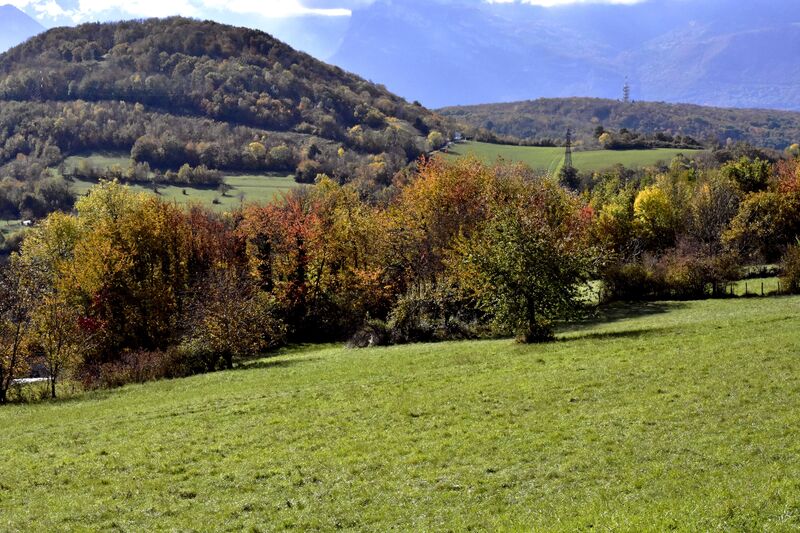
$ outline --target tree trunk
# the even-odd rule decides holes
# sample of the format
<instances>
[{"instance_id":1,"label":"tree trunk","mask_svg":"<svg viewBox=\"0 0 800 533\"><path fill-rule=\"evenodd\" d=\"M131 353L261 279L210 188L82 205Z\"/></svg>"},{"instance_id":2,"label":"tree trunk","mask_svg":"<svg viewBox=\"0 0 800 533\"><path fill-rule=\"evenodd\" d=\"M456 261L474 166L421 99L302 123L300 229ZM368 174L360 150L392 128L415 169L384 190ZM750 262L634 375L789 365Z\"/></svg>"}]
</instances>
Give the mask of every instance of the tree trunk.
<instances>
[{"instance_id":1,"label":"tree trunk","mask_svg":"<svg viewBox=\"0 0 800 533\"><path fill-rule=\"evenodd\" d=\"M52 399L56 399L56 379L53 375L50 379L51 397Z\"/></svg>"},{"instance_id":2,"label":"tree trunk","mask_svg":"<svg viewBox=\"0 0 800 533\"><path fill-rule=\"evenodd\" d=\"M518 336L518 341L525 344L545 342L553 339L554 337L552 329L547 323L537 319L533 303L529 298L528 301L528 314L526 327L524 332Z\"/></svg>"},{"instance_id":3,"label":"tree trunk","mask_svg":"<svg viewBox=\"0 0 800 533\"><path fill-rule=\"evenodd\" d=\"M546 342L553 340L554 336L552 329L550 327L534 322L530 322L527 327L523 335L519 337L519 342L527 344Z\"/></svg>"}]
</instances>

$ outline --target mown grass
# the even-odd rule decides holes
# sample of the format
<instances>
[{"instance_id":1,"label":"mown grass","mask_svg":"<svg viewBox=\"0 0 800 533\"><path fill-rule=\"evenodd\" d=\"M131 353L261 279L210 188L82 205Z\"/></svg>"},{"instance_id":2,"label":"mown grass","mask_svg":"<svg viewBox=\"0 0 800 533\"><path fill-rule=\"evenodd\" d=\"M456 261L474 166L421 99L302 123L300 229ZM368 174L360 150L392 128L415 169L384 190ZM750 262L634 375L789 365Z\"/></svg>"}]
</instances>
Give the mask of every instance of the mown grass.
<instances>
[{"instance_id":1,"label":"mown grass","mask_svg":"<svg viewBox=\"0 0 800 533\"><path fill-rule=\"evenodd\" d=\"M232 188L224 195L214 187L158 186L158 196L164 200L181 204L197 203L219 211L230 211L248 203L269 203L277 197L295 187L299 186L290 175L266 174L229 174L224 176L224 181ZM67 171L72 171L84 160L89 162L96 169L106 169L115 166L125 169L130 166L130 157L125 153L99 152L82 156L72 156L67 158L64 164ZM79 196L85 195L95 182L75 179L72 183L72 190ZM153 188L146 184L131 184L134 190L153 193Z\"/></svg>"},{"instance_id":2,"label":"mown grass","mask_svg":"<svg viewBox=\"0 0 800 533\"><path fill-rule=\"evenodd\" d=\"M215 188L205 188L170 185L158 187L158 197L167 202L175 202L181 205L193 203L200 204L218 211L230 211L248 203L255 203L264 204L272 201L284 193L299 185L289 176L247 175L230 175L225 177L225 182L232 188L224 194ZM84 196L96 183L88 181L74 180L72 187L77 195ZM130 184L133 190L155 194L152 187L140 184Z\"/></svg>"},{"instance_id":3,"label":"mown grass","mask_svg":"<svg viewBox=\"0 0 800 533\"><path fill-rule=\"evenodd\" d=\"M522 162L536 169L545 170L554 175L562 167L564 158L564 148L512 146L475 142L467 142L455 145L450 149L449 157L460 157L471 154L488 163L493 163L499 158L509 161L515 161ZM652 150L638 150L616 151L606 150L575 152L573 156L573 164L578 170L586 172L603 170L619 164L632 168L651 166L661 161L668 162L678 154L688 155L699 152L695 150L667 149L656 149Z\"/></svg>"},{"instance_id":4,"label":"mown grass","mask_svg":"<svg viewBox=\"0 0 800 533\"><path fill-rule=\"evenodd\" d=\"M334 346L302 348L233 371L91 394L61 403L6 407L0 410L0 530L329 530L338 528L364 530L618 530L622 531L797 530L800 519L800 298L783 298L646 304L611 308L600 317L562 332L557 343L524 347L507 340L420 345L353 351Z\"/></svg>"},{"instance_id":5,"label":"mown grass","mask_svg":"<svg viewBox=\"0 0 800 533\"><path fill-rule=\"evenodd\" d=\"M23 225L21 220L14 220L0 219L0 233L5 237L10 236L24 229Z\"/></svg>"}]
</instances>

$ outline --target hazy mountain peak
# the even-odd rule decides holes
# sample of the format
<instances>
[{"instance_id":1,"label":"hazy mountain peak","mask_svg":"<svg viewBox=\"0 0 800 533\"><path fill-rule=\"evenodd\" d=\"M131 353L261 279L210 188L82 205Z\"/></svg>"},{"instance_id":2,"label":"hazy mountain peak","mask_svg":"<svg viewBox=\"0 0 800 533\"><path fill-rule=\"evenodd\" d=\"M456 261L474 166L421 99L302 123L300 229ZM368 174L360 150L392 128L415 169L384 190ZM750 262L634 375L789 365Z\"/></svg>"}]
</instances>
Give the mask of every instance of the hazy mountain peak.
<instances>
[{"instance_id":1,"label":"hazy mountain peak","mask_svg":"<svg viewBox=\"0 0 800 533\"><path fill-rule=\"evenodd\" d=\"M11 5L0 5L0 53L45 30L44 27L32 18L17 8Z\"/></svg>"},{"instance_id":2,"label":"hazy mountain peak","mask_svg":"<svg viewBox=\"0 0 800 533\"><path fill-rule=\"evenodd\" d=\"M791 52L800 48L800 28L794 0L765 0L757 3L734 0L652 0L635 4L574 4L551 9L517 2L489 4L480 0L380 0L354 11L347 33L331 61L375 81L408 98L433 107L531 99L541 97L593 96L620 99L625 78L630 78L634 98L731 106L800 109L800 70L793 64Z\"/></svg>"}]
</instances>

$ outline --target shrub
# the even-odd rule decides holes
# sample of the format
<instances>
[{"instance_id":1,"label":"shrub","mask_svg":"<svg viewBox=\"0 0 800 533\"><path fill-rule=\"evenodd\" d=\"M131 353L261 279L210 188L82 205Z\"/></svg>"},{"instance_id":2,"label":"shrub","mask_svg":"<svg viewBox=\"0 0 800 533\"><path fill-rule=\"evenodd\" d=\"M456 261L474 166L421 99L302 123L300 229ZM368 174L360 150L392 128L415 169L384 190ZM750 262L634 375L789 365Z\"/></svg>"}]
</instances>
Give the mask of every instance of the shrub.
<instances>
[{"instance_id":1,"label":"shrub","mask_svg":"<svg viewBox=\"0 0 800 533\"><path fill-rule=\"evenodd\" d=\"M782 259L782 266L783 274L781 280L786 287L786 291L793 294L800 294L800 242L797 244L788 247Z\"/></svg>"},{"instance_id":2,"label":"shrub","mask_svg":"<svg viewBox=\"0 0 800 533\"><path fill-rule=\"evenodd\" d=\"M118 360L102 363L83 368L80 374L80 379L85 389L95 389L120 387L132 383L142 383L161 379L185 377L194 373L190 366L186 364L185 354L177 348L170 348L166 350L138 350L123 352Z\"/></svg>"},{"instance_id":3,"label":"shrub","mask_svg":"<svg viewBox=\"0 0 800 533\"><path fill-rule=\"evenodd\" d=\"M389 314L388 325L391 343L396 344L476 338L482 333L486 333L483 323L484 314L478 310L471 299L465 298L457 287L445 280L435 283L422 283L412 288L399 298Z\"/></svg>"},{"instance_id":4,"label":"shrub","mask_svg":"<svg viewBox=\"0 0 800 533\"><path fill-rule=\"evenodd\" d=\"M732 255L706 256L695 251L682 247L669 250L660 256L646 255L641 261L609 265L604 271L602 277L604 284L604 301L637 301L667 298L688 299L724 295L726 284L741 277L736 257Z\"/></svg>"},{"instance_id":5,"label":"shrub","mask_svg":"<svg viewBox=\"0 0 800 533\"><path fill-rule=\"evenodd\" d=\"M391 336L391 332L386 322L379 320L372 319L366 321L362 327L358 329L348 342L348 347L353 348L364 348L376 346L384 346L389 344Z\"/></svg>"}]
</instances>

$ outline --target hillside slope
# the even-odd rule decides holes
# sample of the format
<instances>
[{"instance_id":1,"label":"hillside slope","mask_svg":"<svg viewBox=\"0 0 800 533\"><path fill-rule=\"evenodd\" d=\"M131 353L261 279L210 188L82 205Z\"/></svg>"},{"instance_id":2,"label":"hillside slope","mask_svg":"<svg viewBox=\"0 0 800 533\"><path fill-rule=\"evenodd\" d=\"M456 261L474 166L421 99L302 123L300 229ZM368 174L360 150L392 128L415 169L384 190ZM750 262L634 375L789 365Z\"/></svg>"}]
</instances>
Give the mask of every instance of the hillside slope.
<instances>
[{"instance_id":1,"label":"hillside slope","mask_svg":"<svg viewBox=\"0 0 800 533\"><path fill-rule=\"evenodd\" d=\"M800 20L794 0L763 0L755 3L736 0L651 0L646 2L582 3L546 8L518 2L486 2L479 0L379 0L354 10L350 27L332 62L383 84L400 94L433 107L522 100L543 97L589 96L619 98L625 78L629 76L636 100L689 102L703 105L800 109L800 69L790 53L800 45Z\"/></svg>"},{"instance_id":2,"label":"hillside slope","mask_svg":"<svg viewBox=\"0 0 800 533\"><path fill-rule=\"evenodd\" d=\"M679 530L796 530L798 525L800 453L794 429L800 422L800 358L796 357L800 328L800 300L795 297L650 304L639 309L617 309L608 321L562 335L561 342L532 346L515 345L511 340L415 345L363 351L313 347L256 362L239 370L106 391L59 403L0 408L0 480L0 526L6 530L118 529L133 530L193 530L200 524L224 524L230 530L538 530Z\"/></svg>"},{"instance_id":3,"label":"hillside slope","mask_svg":"<svg viewBox=\"0 0 800 533\"><path fill-rule=\"evenodd\" d=\"M684 104L671 104L651 102L636 102L627 104L616 100L588 98L566 98L443 108L440 113L457 121L479 128L485 128L497 134L509 135L525 139L562 138L569 127L580 137L587 138L592 137L598 125L613 130L625 129L650 134L661 133L689 136L701 141L725 142L729 139L748 142L757 146L781 149L800 141L800 113L774 110L718 108Z\"/></svg>"},{"instance_id":4,"label":"hillside slope","mask_svg":"<svg viewBox=\"0 0 800 533\"><path fill-rule=\"evenodd\" d=\"M0 166L0 176L31 172L32 161L43 167L55 165L68 154L97 150L130 150L133 160L162 170L177 170L183 163L237 171L293 171L303 180L310 181L321 171L345 180L359 177L370 183L389 181L393 173L427 150L426 136L433 128L448 135L448 122L426 109L409 103L375 84L298 52L263 32L188 19L173 18L56 28L38 36L0 56Z\"/></svg>"},{"instance_id":5,"label":"hillside slope","mask_svg":"<svg viewBox=\"0 0 800 533\"><path fill-rule=\"evenodd\" d=\"M45 30L43 26L22 11L11 5L0 5L0 54L8 49L21 43L27 39Z\"/></svg>"}]
</instances>

